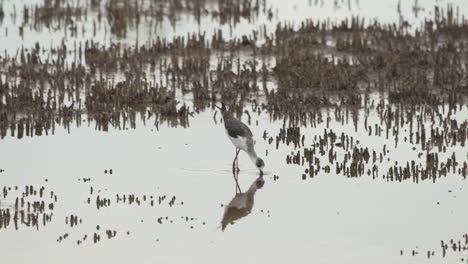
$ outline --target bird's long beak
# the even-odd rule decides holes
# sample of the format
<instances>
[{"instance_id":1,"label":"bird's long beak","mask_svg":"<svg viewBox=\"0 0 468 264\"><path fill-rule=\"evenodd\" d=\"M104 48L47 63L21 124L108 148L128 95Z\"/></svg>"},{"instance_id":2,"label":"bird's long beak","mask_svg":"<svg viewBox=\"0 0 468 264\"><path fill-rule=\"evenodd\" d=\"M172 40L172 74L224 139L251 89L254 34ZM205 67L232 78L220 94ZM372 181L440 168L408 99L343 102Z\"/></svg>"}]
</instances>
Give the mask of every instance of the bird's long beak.
<instances>
[{"instance_id":1,"label":"bird's long beak","mask_svg":"<svg viewBox=\"0 0 468 264\"><path fill-rule=\"evenodd\" d=\"M222 110L222 108L216 105L213 105L220 110Z\"/></svg>"}]
</instances>

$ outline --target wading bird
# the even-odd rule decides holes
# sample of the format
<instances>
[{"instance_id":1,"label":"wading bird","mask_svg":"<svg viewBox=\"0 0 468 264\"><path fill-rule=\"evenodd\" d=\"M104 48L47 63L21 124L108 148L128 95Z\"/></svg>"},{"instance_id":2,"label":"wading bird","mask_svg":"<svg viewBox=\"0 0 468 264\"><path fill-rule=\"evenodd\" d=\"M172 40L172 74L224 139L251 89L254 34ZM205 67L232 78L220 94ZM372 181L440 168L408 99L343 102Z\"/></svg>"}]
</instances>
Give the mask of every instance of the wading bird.
<instances>
[{"instance_id":1,"label":"wading bird","mask_svg":"<svg viewBox=\"0 0 468 264\"><path fill-rule=\"evenodd\" d=\"M239 120L235 118L231 112L227 111L226 107L223 103L221 107L215 106L220 110L222 114L227 135L232 142L236 148L236 153L235 157L233 161L232 169L239 171L237 161L240 150L245 151L249 156L252 161L259 170L262 175L263 173L263 169L265 165L264 161L260 158L257 155L254 148L254 144L253 135L251 131L248 126L243 123Z\"/></svg>"}]
</instances>

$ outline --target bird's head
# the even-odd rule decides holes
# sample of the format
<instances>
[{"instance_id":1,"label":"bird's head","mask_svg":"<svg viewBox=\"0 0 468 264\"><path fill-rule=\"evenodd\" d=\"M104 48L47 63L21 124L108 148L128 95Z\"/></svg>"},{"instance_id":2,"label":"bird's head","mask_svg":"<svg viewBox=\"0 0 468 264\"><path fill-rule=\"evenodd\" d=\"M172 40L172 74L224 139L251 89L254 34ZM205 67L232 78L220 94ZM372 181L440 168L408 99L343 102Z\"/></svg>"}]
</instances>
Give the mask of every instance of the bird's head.
<instances>
[{"instance_id":1,"label":"bird's head","mask_svg":"<svg viewBox=\"0 0 468 264\"><path fill-rule=\"evenodd\" d=\"M223 103L221 103L221 107L220 107L216 105L214 106L217 108L221 111L221 113L227 112L225 111L227 110L225 104Z\"/></svg>"},{"instance_id":2,"label":"bird's head","mask_svg":"<svg viewBox=\"0 0 468 264\"><path fill-rule=\"evenodd\" d=\"M261 171L259 172L262 172L264 167L265 167L265 163L264 162L261 158L257 158L256 162L255 163L256 167Z\"/></svg>"}]
</instances>

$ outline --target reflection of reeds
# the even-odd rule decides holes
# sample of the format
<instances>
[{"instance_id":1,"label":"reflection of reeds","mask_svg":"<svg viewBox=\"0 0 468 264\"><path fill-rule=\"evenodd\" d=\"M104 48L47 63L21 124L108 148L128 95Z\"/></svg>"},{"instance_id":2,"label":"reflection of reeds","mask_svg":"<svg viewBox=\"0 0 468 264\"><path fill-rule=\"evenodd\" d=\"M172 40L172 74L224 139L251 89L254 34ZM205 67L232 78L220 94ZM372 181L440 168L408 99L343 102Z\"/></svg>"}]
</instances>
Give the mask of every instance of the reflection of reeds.
<instances>
[{"instance_id":1,"label":"reflection of reeds","mask_svg":"<svg viewBox=\"0 0 468 264\"><path fill-rule=\"evenodd\" d=\"M17 187L4 187L0 196L2 203L0 203L0 230L8 228L10 225L14 225L15 230L18 230L22 226L35 228L37 230L42 226L47 225L52 219L54 207L58 197L52 192L46 195L44 187L36 188L31 185L27 185L22 193L17 193L20 189ZM5 202L10 200L14 202L11 207L3 207ZM16 194L18 196L9 198Z\"/></svg>"},{"instance_id":2,"label":"reflection of reeds","mask_svg":"<svg viewBox=\"0 0 468 264\"><path fill-rule=\"evenodd\" d=\"M73 227L77 225L82 223L82 219L75 215L71 214L71 215L66 217L65 219L65 223L71 227Z\"/></svg>"},{"instance_id":3,"label":"reflection of reeds","mask_svg":"<svg viewBox=\"0 0 468 264\"><path fill-rule=\"evenodd\" d=\"M0 23L2 22L5 16L5 13L3 7L3 3L0 3Z\"/></svg>"},{"instance_id":4,"label":"reflection of reeds","mask_svg":"<svg viewBox=\"0 0 468 264\"><path fill-rule=\"evenodd\" d=\"M169 200L167 195L158 195L160 196L146 195L138 196L134 194L116 194L114 202L117 204L121 204L134 205L140 206L145 205L153 207L158 205L162 205L166 204L170 207L177 205L183 205L183 201L178 201L176 204L176 196L172 196ZM111 206L113 203L110 198L106 198L98 195L95 200L96 209L98 209ZM92 203L91 202L91 197L88 198L88 204ZM91 195L93 194L92 187L91 188Z\"/></svg>"},{"instance_id":5,"label":"reflection of reeds","mask_svg":"<svg viewBox=\"0 0 468 264\"><path fill-rule=\"evenodd\" d=\"M271 9L266 9L266 1L224 0L217 1L215 5L208 4L206 0L181 0L176 1L170 0L156 1L131 1L109 0L105 1L95 0L79 2L60 0L45 0L39 4L32 6L23 6L22 14L23 24L20 30L31 22L35 30L41 30L42 25L55 30L65 30L70 29L75 36L78 32L78 28L74 22L86 20L90 14L97 15L97 21L101 24L103 13L107 19L112 34L120 38L126 37L127 31L132 30L141 23L142 20L152 20L151 24L156 26L168 20L173 27L180 19L181 15L188 16L193 20L200 24L203 17L216 21L222 25L227 24L234 26L243 20L253 23L260 13L267 14L271 20L272 14ZM2 4L0 7L0 22L5 15ZM11 15L16 18L16 11Z\"/></svg>"},{"instance_id":6,"label":"reflection of reeds","mask_svg":"<svg viewBox=\"0 0 468 264\"><path fill-rule=\"evenodd\" d=\"M57 22L59 25L63 20L67 24L73 23L73 19L81 19L81 17L85 15L86 9L82 7L73 7L68 3L63 3L66 1L58 0L53 1L51 0L46 0L42 6L36 6L33 8L29 8L25 6L23 12L23 23L27 23L31 17L34 22L34 27L38 28L43 24L50 28L52 22Z\"/></svg>"},{"instance_id":7,"label":"reflection of reeds","mask_svg":"<svg viewBox=\"0 0 468 264\"><path fill-rule=\"evenodd\" d=\"M254 23L254 19L258 16L259 12L261 9L259 0L255 1L245 0L218 0L218 9L212 12L212 17L219 19L219 23L222 25L227 24L231 25L235 25L239 23L242 19L246 19L250 23Z\"/></svg>"},{"instance_id":8,"label":"reflection of reeds","mask_svg":"<svg viewBox=\"0 0 468 264\"><path fill-rule=\"evenodd\" d=\"M136 8L131 4L126 1L122 2L115 1L111 1L106 7L107 18L111 29L111 33L121 38L125 38L127 31L127 20L130 20L137 16L138 10L136 6Z\"/></svg>"},{"instance_id":9,"label":"reflection of reeds","mask_svg":"<svg viewBox=\"0 0 468 264\"><path fill-rule=\"evenodd\" d=\"M431 128L427 134L423 119L417 119L417 131L411 132L409 139L404 138L412 144L417 145L426 153L420 152L419 157L423 157L422 162L412 160L402 164L396 164L387 168L383 171L380 167L387 163L389 149L385 144L382 150L377 150L372 147L359 147L358 143L354 138L342 133L338 135L326 128L323 135L314 135L315 143L309 147L304 146L304 134L301 138L300 127L291 126L287 128L283 127L276 136L263 137L270 145L276 140L276 149L281 144L294 144L294 151L286 156L286 163L306 167L303 179L308 175L313 178L320 173L332 173L349 177L370 176L374 179L381 177L389 181L399 181L410 180L416 183L423 180L435 181L450 174L457 174L465 178L468 171L468 166L467 162L459 163L455 151L445 160L439 158L439 154L445 153L448 147L458 146L464 146L468 135L468 123L466 119L460 126L456 120L452 120L450 125L446 124L443 129ZM405 117L400 115L399 111L388 107L383 113L383 127L375 123L375 128L369 125L366 129L370 136L382 136L381 132L386 130L387 138L391 130L395 141L395 146L398 146L399 130L407 124L412 128L413 117L409 115ZM432 148L437 148L437 152L431 152Z\"/></svg>"}]
</instances>

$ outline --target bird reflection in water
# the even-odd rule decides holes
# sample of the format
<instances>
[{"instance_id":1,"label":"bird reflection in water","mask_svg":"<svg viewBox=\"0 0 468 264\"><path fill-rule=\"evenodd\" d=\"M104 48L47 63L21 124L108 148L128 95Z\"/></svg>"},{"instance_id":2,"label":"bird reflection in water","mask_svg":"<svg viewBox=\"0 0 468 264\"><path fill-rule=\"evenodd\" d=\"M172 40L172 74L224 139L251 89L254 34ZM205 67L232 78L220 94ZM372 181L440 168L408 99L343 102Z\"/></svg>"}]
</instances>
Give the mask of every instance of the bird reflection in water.
<instances>
[{"instance_id":1,"label":"bird reflection in water","mask_svg":"<svg viewBox=\"0 0 468 264\"><path fill-rule=\"evenodd\" d=\"M254 204L254 197L257 190L263 187L265 181L262 174L252 183L249 189L245 192L241 192L237 179L238 171L235 171L233 176L235 180L236 186L236 193L234 197L226 207L221 223L222 231L224 231L227 225L231 223L232 224L236 221L250 214Z\"/></svg>"}]
</instances>

